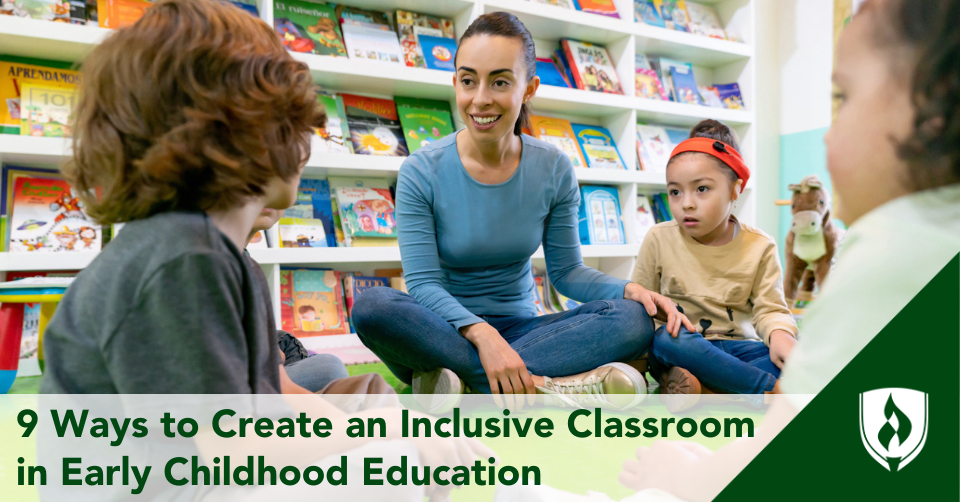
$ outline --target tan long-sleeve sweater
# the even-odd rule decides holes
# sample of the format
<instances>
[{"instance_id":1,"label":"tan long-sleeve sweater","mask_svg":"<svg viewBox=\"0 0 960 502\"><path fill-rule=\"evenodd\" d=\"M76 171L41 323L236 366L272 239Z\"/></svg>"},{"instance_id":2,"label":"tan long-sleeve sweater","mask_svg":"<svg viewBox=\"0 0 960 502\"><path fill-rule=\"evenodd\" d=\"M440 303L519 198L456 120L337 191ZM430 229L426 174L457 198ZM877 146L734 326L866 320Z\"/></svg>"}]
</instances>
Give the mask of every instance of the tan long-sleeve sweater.
<instances>
[{"instance_id":1,"label":"tan long-sleeve sweater","mask_svg":"<svg viewBox=\"0 0 960 502\"><path fill-rule=\"evenodd\" d=\"M718 247L702 245L685 234L675 220L655 225L645 237L633 273L633 281L650 290L665 295L677 303L688 318L708 340L723 339L760 339L769 346L770 334L775 330L780 329L797 336L797 326L786 304L783 294L781 267L775 241L764 232L738 222L738 232L730 243Z\"/></svg>"}]
</instances>

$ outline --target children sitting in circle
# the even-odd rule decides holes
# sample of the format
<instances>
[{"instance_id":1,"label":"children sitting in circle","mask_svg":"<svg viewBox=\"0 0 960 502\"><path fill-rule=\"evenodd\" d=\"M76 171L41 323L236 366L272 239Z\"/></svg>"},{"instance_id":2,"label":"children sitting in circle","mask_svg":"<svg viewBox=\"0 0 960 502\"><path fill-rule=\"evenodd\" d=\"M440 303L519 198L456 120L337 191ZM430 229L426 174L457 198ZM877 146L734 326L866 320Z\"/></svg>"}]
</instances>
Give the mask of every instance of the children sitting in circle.
<instances>
[{"instance_id":1,"label":"children sitting in circle","mask_svg":"<svg viewBox=\"0 0 960 502\"><path fill-rule=\"evenodd\" d=\"M661 381L661 394L697 394L711 392L761 395L773 391L785 360L796 342L797 327L783 296L781 267L775 240L763 232L740 222L733 214L737 199L742 195L751 174L740 155L737 137L727 126L714 120L705 120L694 127L688 139L679 144L671 154L666 173L669 206L675 220L655 225L645 237L634 271L633 281L676 302L680 309L697 328L697 333L682 328L676 337L661 327L656 331L650 359L651 373ZM673 412L693 404L696 400L668 401L667 405Z\"/></svg>"}]
</instances>

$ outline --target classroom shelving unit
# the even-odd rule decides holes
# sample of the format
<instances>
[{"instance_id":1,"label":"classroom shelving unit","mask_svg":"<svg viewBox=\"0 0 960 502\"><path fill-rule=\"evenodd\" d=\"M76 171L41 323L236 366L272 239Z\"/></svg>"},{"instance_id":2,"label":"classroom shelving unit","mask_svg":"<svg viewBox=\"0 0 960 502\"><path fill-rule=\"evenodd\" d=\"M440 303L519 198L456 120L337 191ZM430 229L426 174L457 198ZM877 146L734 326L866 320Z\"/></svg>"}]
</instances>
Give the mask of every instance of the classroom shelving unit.
<instances>
[{"instance_id":1,"label":"classroom shelving unit","mask_svg":"<svg viewBox=\"0 0 960 502\"><path fill-rule=\"evenodd\" d=\"M636 167L636 123L647 123L688 126L710 117L727 123L740 134L743 156L754 169L752 187L765 168L756 164L755 109L761 105L756 102L754 49L756 0L699 0L715 7L724 26L737 32L746 43L717 40L634 22L633 0L615 0L621 20L523 0L340 0L344 4L385 11L401 9L452 18L458 35L480 14L503 10L517 15L533 34L539 56L549 56L565 37L606 45L615 65L625 96L546 86L541 86L531 104L535 113L565 118L575 122L603 126L612 131L625 164ZM452 73L383 62L292 53L295 58L307 64L317 83L327 91L356 93L389 98L397 95L448 100L456 111ZM739 82L748 110L731 110L643 99L634 95L635 54L639 53L693 62L698 82L705 84ZM112 32L108 29L0 16L0 54L80 63L85 55ZM638 194L665 191L664 174L644 171L577 169L578 180L583 184L609 185L619 188L627 245L583 246L585 263L618 277L628 277L640 247L633 224ZM395 248L253 249L252 256L260 262L278 293L280 266L311 266L372 273L375 268L399 266L400 252ZM313 154L303 176L314 179L335 176L396 178L404 158L336 154ZM0 135L0 163L41 167L58 167L70 154L71 140ZM96 257L96 252L65 253L0 253L0 271L82 269ZM751 225L755 222L756 197L751 189L737 206L741 220ZM258 0L262 20L273 24L273 0ZM534 257L534 264L543 266L542 249ZM279 313L279 295L274 294L274 308Z\"/></svg>"}]
</instances>

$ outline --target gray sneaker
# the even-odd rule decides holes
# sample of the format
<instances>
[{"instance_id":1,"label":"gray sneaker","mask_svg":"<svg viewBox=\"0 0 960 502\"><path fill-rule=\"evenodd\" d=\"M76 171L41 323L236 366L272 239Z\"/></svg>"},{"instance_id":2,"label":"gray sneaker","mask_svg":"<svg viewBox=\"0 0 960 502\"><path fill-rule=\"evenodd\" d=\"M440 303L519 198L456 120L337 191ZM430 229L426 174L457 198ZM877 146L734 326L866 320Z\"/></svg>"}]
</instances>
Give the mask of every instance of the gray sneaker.
<instances>
[{"instance_id":1,"label":"gray sneaker","mask_svg":"<svg viewBox=\"0 0 960 502\"><path fill-rule=\"evenodd\" d=\"M621 409L625 409L635 406L644 400L646 393L646 382L641 373L626 363L613 362L583 373L562 377L545 377L545 385L537 388L545 394L557 396L559 404L570 404L573 400L578 404L589 404ZM567 396L576 396L571 399Z\"/></svg>"},{"instance_id":2,"label":"gray sneaker","mask_svg":"<svg viewBox=\"0 0 960 502\"><path fill-rule=\"evenodd\" d=\"M412 391L416 400L427 413L434 414L443 414L448 412L458 405L466 387L460 378L451 370L444 368L440 368L427 372L414 372L412 383Z\"/></svg>"}]
</instances>

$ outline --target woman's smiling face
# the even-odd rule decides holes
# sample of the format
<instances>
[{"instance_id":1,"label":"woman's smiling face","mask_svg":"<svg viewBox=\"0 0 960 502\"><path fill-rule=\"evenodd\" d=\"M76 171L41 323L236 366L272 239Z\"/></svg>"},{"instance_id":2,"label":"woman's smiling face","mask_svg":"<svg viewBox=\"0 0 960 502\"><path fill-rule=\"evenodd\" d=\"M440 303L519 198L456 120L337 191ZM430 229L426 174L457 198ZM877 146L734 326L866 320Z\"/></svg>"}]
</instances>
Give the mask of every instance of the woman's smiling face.
<instances>
[{"instance_id":1,"label":"woman's smiling face","mask_svg":"<svg viewBox=\"0 0 960 502\"><path fill-rule=\"evenodd\" d=\"M532 96L536 89L537 78L529 79L525 67L521 40L484 34L470 37L462 41L456 56L457 69L454 82L458 111L472 137L479 142L496 142L513 132L524 102Z\"/></svg>"}]
</instances>

